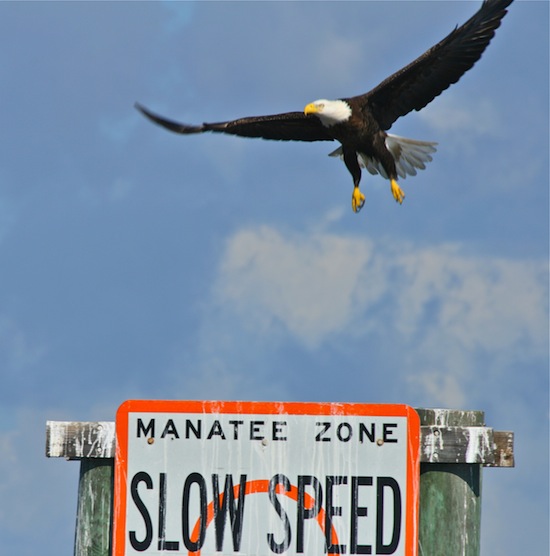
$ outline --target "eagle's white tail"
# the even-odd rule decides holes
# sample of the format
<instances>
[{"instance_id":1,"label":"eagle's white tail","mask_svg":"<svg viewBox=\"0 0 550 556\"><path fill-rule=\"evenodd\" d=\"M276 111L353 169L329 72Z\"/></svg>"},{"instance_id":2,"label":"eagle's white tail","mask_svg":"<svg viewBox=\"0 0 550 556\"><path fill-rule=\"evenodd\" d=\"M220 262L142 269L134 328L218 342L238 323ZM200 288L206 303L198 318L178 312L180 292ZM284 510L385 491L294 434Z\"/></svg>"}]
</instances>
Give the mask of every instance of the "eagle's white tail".
<instances>
[{"instance_id":1,"label":"eagle's white tail","mask_svg":"<svg viewBox=\"0 0 550 556\"><path fill-rule=\"evenodd\" d=\"M397 175L404 179L408 175L416 175L418 169L425 169L425 165L432 160L431 154L435 152L437 143L409 139L391 134L388 134L386 138L386 146L393 156L396 163ZM358 160L361 167L366 168L372 175L379 174L388 180L389 177L379 161L363 153L358 153ZM329 154L329 156L343 158L343 153L341 145L339 148Z\"/></svg>"}]
</instances>

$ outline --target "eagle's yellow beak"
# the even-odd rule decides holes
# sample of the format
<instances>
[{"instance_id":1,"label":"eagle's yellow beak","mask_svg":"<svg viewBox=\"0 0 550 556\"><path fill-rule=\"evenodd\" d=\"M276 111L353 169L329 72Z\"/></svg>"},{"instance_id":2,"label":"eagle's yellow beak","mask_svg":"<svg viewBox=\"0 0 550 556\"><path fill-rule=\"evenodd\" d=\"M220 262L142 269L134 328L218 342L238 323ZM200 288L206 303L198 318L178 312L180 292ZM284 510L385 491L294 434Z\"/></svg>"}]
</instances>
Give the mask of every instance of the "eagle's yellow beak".
<instances>
[{"instance_id":1,"label":"eagle's yellow beak","mask_svg":"<svg viewBox=\"0 0 550 556\"><path fill-rule=\"evenodd\" d=\"M313 103L309 103L311 104L306 105L304 109L304 113L305 115L314 114L318 112L318 107Z\"/></svg>"}]
</instances>

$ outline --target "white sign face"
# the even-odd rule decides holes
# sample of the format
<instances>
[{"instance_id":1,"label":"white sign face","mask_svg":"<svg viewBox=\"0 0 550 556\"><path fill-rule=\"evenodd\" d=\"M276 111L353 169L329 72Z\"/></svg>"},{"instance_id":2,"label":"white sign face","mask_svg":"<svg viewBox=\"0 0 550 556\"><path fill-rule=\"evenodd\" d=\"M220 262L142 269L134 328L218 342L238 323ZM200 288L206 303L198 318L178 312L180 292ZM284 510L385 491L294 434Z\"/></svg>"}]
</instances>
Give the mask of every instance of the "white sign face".
<instances>
[{"instance_id":1,"label":"white sign face","mask_svg":"<svg viewBox=\"0 0 550 556\"><path fill-rule=\"evenodd\" d=\"M270 556L274 554L318 556L324 554L389 554L413 556L417 554L417 540L419 479L419 419L415 411L406 405L383 405L312 403L127 401L118 410L116 423L117 445L115 480L114 533L113 552L114 556L183 554Z\"/></svg>"}]
</instances>

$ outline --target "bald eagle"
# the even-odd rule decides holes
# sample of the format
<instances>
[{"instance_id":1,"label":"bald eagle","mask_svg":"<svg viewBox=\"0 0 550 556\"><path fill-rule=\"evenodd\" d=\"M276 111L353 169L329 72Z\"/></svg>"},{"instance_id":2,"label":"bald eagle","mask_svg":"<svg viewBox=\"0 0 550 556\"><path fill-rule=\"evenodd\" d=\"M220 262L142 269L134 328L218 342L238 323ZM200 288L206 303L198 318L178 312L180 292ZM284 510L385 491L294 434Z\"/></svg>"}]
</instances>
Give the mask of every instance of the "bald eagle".
<instances>
[{"instance_id":1,"label":"bald eagle","mask_svg":"<svg viewBox=\"0 0 550 556\"><path fill-rule=\"evenodd\" d=\"M389 180L394 199L401 204L405 196L397 182L398 176L416 175L417 169L424 169L427 162L431 161L436 143L409 139L386 133L397 119L413 110L419 111L451 85L477 62L493 37L512 0L484 0L479 10L463 25L454 29L451 33L411 63L386 79L372 90L362 95L336 100L320 99L308 104L303 111L254 117L246 117L226 122L191 125L175 122L157 115L136 103L136 107L149 119L175 133L188 134L215 132L247 137L286 141L338 141L341 145L329 155L342 158L353 179L352 209L356 213L364 206L365 196L360 190L361 168L365 168L372 174L378 174Z\"/></svg>"}]
</instances>

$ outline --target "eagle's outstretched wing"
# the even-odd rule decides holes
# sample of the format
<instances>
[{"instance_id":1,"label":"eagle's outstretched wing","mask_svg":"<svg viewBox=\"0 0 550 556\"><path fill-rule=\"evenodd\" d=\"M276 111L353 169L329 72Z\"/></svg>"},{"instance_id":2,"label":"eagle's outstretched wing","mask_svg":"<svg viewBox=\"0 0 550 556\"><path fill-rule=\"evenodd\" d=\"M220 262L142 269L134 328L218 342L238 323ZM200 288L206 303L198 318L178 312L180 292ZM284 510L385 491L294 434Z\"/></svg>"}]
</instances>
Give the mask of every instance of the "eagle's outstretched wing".
<instances>
[{"instance_id":1,"label":"eagle's outstretched wing","mask_svg":"<svg viewBox=\"0 0 550 556\"><path fill-rule=\"evenodd\" d=\"M395 120L413 110L420 110L451 85L457 82L463 74L471 68L480 57L494 35L512 0L484 0L480 9L466 23L452 31L448 36L428 50L414 61L389 77L368 93L352 98L372 113L382 129L386 130L390 129Z\"/></svg>"},{"instance_id":2,"label":"eagle's outstretched wing","mask_svg":"<svg viewBox=\"0 0 550 556\"><path fill-rule=\"evenodd\" d=\"M292 141L328 141L333 140L319 119L314 116L308 116L301 112L292 112L274 115L241 118L236 120L217 123L204 123L200 125L189 125L173 121L157 115L137 103L136 108L152 121L171 131L181 134L193 134L207 132L215 132L253 138L261 138L273 140Z\"/></svg>"}]
</instances>

